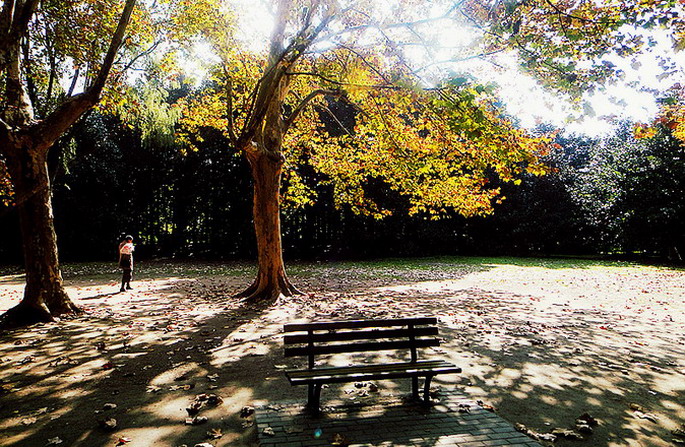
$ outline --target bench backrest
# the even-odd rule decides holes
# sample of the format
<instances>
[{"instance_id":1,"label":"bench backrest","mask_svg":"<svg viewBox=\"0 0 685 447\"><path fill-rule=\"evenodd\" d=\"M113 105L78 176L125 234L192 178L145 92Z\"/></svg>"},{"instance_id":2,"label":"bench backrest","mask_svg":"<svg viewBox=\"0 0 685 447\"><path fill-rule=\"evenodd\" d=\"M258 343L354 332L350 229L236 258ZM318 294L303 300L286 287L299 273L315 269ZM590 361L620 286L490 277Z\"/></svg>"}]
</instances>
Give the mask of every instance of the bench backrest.
<instances>
[{"instance_id":1,"label":"bench backrest","mask_svg":"<svg viewBox=\"0 0 685 447\"><path fill-rule=\"evenodd\" d=\"M284 324L284 335L285 356L307 356L309 360L308 365L309 369L314 368L314 356L341 353L409 349L412 363L418 361L417 348L440 346L440 341L438 337L437 318L433 317L419 317L417 318L370 320L357 320L293 324Z\"/></svg>"}]
</instances>

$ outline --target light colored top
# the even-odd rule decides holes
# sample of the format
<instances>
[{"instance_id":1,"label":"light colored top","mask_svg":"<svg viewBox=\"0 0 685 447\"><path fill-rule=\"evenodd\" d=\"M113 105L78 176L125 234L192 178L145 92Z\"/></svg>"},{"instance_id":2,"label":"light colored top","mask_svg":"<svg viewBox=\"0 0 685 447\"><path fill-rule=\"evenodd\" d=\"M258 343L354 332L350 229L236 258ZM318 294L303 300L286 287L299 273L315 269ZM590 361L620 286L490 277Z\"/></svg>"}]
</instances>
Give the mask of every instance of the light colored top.
<instances>
[{"instance_id":1,"label":"light colored top","mask_svg":"<svg viewBox=\"0 0 685 447\"><path fill-rule=\"evenodd\" d=\"M134 246L133 243L127 243L123 245L120 250L120 254L131 255L134 250Z\"/></svg>"}]
</instances>

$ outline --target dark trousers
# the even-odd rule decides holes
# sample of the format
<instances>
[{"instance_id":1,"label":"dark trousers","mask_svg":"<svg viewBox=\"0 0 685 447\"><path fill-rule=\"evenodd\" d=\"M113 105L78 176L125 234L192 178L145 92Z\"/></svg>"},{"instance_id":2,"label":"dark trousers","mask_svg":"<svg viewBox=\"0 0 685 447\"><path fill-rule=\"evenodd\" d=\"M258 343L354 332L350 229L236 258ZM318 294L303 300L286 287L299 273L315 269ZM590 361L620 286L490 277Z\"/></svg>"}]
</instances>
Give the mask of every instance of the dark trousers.
<instances>
[{"instance_id":1,"label":"dark trousers","mask_svg":"<svg viewBox=\"0 0 685 447\"><path fill-rule=\"evenodd\" d=\"M129 284L132 279L132 270L130 269L123 269L122 284L122 288L125 284Z\"/></svg>"}]
</instances>

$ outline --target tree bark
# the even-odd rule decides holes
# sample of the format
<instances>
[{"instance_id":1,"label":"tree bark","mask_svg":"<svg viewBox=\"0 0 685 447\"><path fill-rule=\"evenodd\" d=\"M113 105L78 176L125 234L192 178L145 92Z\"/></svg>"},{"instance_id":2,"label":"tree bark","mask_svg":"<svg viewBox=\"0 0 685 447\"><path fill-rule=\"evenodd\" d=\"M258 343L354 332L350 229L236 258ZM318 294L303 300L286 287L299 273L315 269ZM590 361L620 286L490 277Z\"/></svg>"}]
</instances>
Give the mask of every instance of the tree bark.
<instances>
[{"instance_id":1,"label":"tree bark","mask_svg":"<svg viewBox=\"0 0 685 447\"><path fill-rule=\"evenodd\" d=\"M53 222L50 181L47 166L47 157L50 147L88 110L98 102L117 53L122 43L136 0L126 0L118 25L93 85L84 92L68 98L41 121L35 120L34 107L26 90L26 77L22 70L20 46L21 39L28 35L28 24L38 4L38 0L28 0L16 3L11 0L4 3L0 15L0 74L4 75L5 86L3 108L0 112L0 153L4 156L9 174L15 190L15 200L20 220L26 273L26 286L23 299L20 304L0 316L0 327L15 327L43 321L53 321L56 316L79 312L64 290L63 281L59 267L56 238Z\"/></svg>"},{"instance_id":2,"label":"tree bark","mask_svg":"<svg viewBox=\"0 0 685 447\"><path fill-rule=\"evenodd\" d=\"M284 161L281 155L263 150L245 152L250 165L254 183L253 216L258 252L258 271L256 279L251 286L237 296L242 297L247 301L278 300L281 296L290 296L301 293L291 283L286 275L282 252L281 226L280 219L280 193L282 166Z\"/></svg>"},{"instance_id":3,"label":"tree bark","mask_svg":"<svg viewBox=\"0 0 685 447\"><path fill-rule=\"evenodd\" d=\"M26 276L26 285L23 299L20 304L10 310L1 317L0 324L4 327L15 327L41 322L54 321L54 317L69 313L78 313L79 309L69 298L64 289L58 259L56 235L54 231L50 181L48 175L46 155L48 151L29 150L25 147L15 147L10 152L18 155L7 160L7 165L15 190L22 237Z\"/></svg>"}]
</instances>

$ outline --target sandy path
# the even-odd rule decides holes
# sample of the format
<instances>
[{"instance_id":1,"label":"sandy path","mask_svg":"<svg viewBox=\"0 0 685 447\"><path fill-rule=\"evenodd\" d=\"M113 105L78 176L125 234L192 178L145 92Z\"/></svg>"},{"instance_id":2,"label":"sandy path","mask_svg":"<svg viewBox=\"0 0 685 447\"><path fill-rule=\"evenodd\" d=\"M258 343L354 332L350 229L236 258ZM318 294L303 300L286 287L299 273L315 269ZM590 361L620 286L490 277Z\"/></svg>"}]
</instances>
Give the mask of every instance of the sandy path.
<instances>
[{"instance_id":1,"label":"sandy path","mask_svg":"<svg viewBox=\"0 0 685 447\"><path fill-rule=\"evenodd\" d=\"M497 413L513 423L521 423L538 432L550 432L554 427L573 428L576 417L589 411L600 423L585 441L559 440L555 445L606 446L672 446L672 431L685 421L685 270L606 263L490 259L481 264L452 258L391 264L328 264L295 266L295 280L308 294L271 309L246 308L227 296L249 283L249 272L170 277L155 272L137 283L133 293L116 294L116 283L99 279L67 280L70 295L88 312L84 317L1 335L0 342L0 429L2 446L43 446L52 441L71 446L116 445L120 440L130 446L191 446L204 441L209 430L220 430L221 438L207 441L216 446L249 446L255 444L254 428L238 414L243 406L301 398L304 390L290 388L281 371L293 362L283 359L280 342L281 324L295 319L380 317L428 314L439 316L446 343L432 355L447 357L464 368L464 375L442 378L441 387L456 387L497 407ZM216 393L224 399L219 407L202 409L209 422L199 426L184 425L187 405L200 393ZM0 276L0 310L18 302L22 288L19 277ZM323 397L331 404L357 397L342 388L327 390ZM404 392L405 383L381 382L381 395ZM98 426L98 419L116 418L118 427L110 433ZM118 405L105 411L105 403Z\"/></svg>"}]
</instances>

